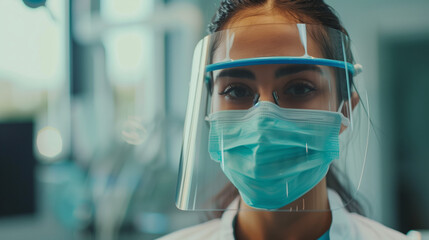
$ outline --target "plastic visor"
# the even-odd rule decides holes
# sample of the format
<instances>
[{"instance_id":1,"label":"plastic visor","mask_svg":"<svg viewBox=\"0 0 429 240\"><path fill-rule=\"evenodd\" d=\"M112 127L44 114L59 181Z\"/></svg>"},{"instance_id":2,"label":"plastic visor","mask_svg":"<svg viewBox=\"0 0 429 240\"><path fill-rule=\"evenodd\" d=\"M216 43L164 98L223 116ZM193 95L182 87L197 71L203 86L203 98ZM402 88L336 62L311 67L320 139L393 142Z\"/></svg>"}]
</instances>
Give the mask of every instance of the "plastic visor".
<instances>
[{"instance_id":1,"label":"plastic visor","mask_svg":"<svg viewBox=\"0 0 429 240\"><path fill-rule=\"evenodd\" d=\"M233 199L240 198L251 207L254 202L256 209L283 211L320 211L338 208L344 206L329 206L320 204L326 196L324 177L329 169L334 170L345 190L349 193L344 200L344 204L352 201L360 183L365 160L363 155L351 157L347 156L350 136L357 134L354 113L352 108L354 76L360 71L351 61L348 38L339 31L318 25L296 24L266 24L227 29L207 36L199 42L195 49L185 125L176 201L177 208L185 210L225 210ZM284 148L298 145L307 147L305 154L294 148L283 155ZM322 155L329 161L328 165L317 165ZM320 149L331 149L329 154L313 154ZM250 146L265 150L249 152ZM307 131L306 137L292 133ZM339 147L335 149L332 139L337 139ZM265 130L265 137L254 137ZM320 176L309 180L308 176ZM242 149L235 152L230 149ZM366 152L359 148L360 153ZM302 166L308 170L303 171Z\"/></svg>"}]
</instances>

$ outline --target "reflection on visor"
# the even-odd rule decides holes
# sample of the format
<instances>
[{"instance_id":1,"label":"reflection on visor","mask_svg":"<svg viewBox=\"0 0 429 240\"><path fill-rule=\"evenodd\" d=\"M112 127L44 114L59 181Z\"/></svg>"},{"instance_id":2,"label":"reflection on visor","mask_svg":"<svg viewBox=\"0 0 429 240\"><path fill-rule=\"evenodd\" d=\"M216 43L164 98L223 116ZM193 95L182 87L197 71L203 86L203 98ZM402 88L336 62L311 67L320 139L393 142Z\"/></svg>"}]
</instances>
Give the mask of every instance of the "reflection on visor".
<instances>
[{"instance_id":1,"label":"reflection on visor","mask_svg":"<svg viewBox=\"0 0 429 240\"><path fill-rule=\"evenodd\" d=\"M332 67L304 64L269 64L267 65L254 65L242 67L227 68L219 70L216 70L212 73L213 81L210 86L213 86L212 100L212 111L244 109L248 109L255 105L258 101L270 101L284 108L293 108L331 110L337 109L336 93L334 71Z\"/></svg>"}]
</instances>

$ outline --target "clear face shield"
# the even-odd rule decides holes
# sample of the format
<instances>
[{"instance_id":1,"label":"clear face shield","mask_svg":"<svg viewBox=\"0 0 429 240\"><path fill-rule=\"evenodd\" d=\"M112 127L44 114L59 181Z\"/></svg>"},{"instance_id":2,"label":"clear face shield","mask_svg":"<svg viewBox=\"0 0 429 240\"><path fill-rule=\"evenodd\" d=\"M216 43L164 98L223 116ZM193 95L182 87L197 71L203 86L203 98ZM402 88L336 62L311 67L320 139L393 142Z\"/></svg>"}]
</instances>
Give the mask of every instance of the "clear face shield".
<instances>
[{"instance_id":1,"label":"clear face shield","mask_svg":"<svg viewBox=\"0 0 429 240\"><path fill-rule=\"evenodd\" d=\"M255 209L278 211L320 211L329 210L344 206L328 206L319 203L326 194L319 190L329 169L334 167L348 181L341 183L350 195L345 204L354 197L360 182L366 156L352 158L345 156L347 136L355 131L352 107L354 75L359 71L350 61L349 41L342 32L319 25L297 24L264 24L227 29L207 36L199 42L195 50L185 126L176 200L177 208L185 210L226 210L225 202L240 196L246 204Z\"/></svg>"}]
</instances>

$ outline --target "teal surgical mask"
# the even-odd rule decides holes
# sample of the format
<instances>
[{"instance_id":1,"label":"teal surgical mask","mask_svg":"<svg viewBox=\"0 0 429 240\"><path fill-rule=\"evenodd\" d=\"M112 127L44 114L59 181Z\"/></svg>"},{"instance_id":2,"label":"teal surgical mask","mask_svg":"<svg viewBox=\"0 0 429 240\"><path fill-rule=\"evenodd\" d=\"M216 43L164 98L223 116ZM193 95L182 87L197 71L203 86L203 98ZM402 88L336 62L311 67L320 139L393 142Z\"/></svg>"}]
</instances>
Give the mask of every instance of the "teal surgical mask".
<instances>
[{"instance_id":1,"label":"teal surgical mask","mask_svg":"<svg viewBox=\"0 0 429 240\"><path fill-rule=\"evenodd\" d=\"M247 110L226 110L213 113L207 118L210 123L209 142L209 152L212 159L219 162L224 173L238 190L245 203L254 208L271 210L280 208L298 199L318 184L328 172L330 164L333 160L339 158L339 137L341 124L347 125L348 120L341 113L320 110L298 109L292 109L282 108L270 102L261 102Z\"/></svg>"}]
</instances>

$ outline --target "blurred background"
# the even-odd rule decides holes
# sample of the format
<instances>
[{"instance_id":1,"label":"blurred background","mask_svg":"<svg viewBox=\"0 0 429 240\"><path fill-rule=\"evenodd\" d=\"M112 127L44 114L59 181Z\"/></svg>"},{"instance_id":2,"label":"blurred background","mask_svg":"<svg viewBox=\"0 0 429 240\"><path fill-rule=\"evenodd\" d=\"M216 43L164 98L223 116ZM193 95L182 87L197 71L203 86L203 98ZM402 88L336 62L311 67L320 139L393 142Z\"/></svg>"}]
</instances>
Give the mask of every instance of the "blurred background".
<instances>
[{"instance_id":1,"label":"blurred background","mask_svg":"<svg viewBox=\"0 0 429 240\"><path fill-rule=\"evenodd\" d=\"M185 212L176 209L174 202L192 56L194 46L206 33L206 27L220 1L191 0L1 0L0 5L0 239L151 239L205 220L205 213ZM412 229L429 229L429 159L427 151L429 144L429 77L425 74L429 68L429 2L425 0L402 1L398 0L356 1L326 0L339 14L353 41L357 60L364 66L363 79L367 89L374 129L371 133L367 162L360 193L368 217L405 233Z\"/></svg>"}]
</instances>

